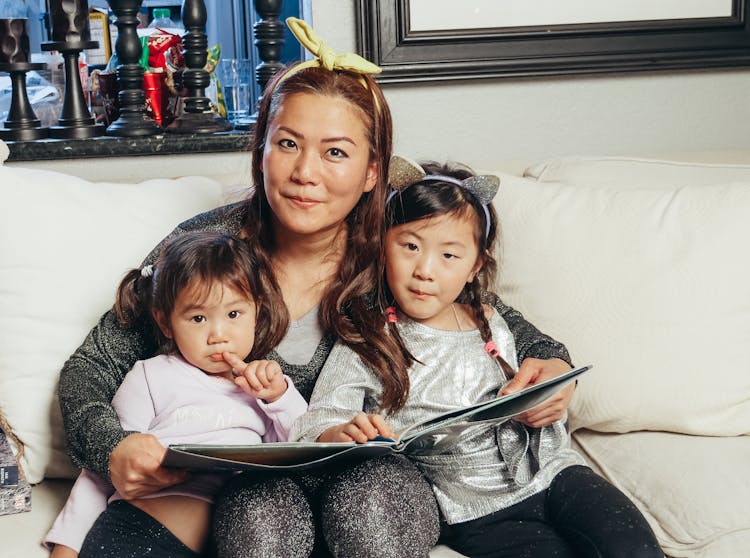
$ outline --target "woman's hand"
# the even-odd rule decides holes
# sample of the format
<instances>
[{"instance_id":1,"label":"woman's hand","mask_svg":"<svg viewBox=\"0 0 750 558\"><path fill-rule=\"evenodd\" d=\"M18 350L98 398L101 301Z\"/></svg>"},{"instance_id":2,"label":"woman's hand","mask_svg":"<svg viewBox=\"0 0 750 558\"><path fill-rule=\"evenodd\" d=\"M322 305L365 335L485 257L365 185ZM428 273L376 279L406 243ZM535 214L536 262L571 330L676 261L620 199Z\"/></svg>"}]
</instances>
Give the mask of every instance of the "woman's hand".
<instances>
[{"instance_id":1,"label":"woman's hand","mask_svg":"<svg viewBox=\"0 0 750 558\"><path fill-rule=\"evenodd\" d=\"M115 447L110 456L110 478L115 489L127 500L137 499L166 487L181 483L187 479L188 473L183 470L161 467L166 450L153 435L147 434L135 433L127 436Z\"/></svg>"},{"instance_id":2,"label":"woman's hand","mask_svg":"<svg viewBox=\"0 0 750 558\"><path fill-rule=\"evenodd\" d=\"M257 360L246 363L234 354L228 352L223 354L224 360L231 365L238 375L235 379L235 383L247 393L268 403L274 402L286 392L288 386L279 364L275 361L269 360Z\"/></svg>"},{"instance_id":3,"label":"woman's hand","mask_svg":"<svg viewBox=\"0 0 750 558\"><path fill-rule=\"evenodd\" d=\"M544 360L542 359L526 358L522 363L513 379L501 390L500 395L504 395L518 391L528 385L532 385L551 378L571 369L571 365L558 358ZM572 398L575 388L575 384L571 384L537 406L515 417L515 419L531 427L537 428L550 425L563 418Z\"/></svg>"},{"instance_id":4,"label":"woman's hand","mask_svg":"<svg viewBox=\"0 0 750 558\"><path fill-rule=\"evenodd\" d=\"M395 439L396 435L391 428L385 421L381 415L375 414L358 413L350 422L331 427L323 432L317 439L318 442L353 442L364 443L375 438L379 435L385 438Z\"/></svg>"}]
</instances>

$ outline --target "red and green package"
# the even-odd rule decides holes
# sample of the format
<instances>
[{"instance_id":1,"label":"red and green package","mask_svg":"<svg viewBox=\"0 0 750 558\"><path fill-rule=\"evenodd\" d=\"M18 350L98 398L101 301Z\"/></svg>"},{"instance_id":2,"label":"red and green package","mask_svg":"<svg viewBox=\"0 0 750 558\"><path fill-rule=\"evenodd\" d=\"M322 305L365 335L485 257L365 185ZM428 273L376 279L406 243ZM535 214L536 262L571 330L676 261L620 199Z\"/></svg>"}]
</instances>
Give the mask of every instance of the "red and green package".
<instances>
[{"instance_id":1,"label":"red and green package","mask_svg":"<svg viewBox=\"0 0 750 558\"><path fill-rule=\"evenodd\" d=\"M182 40L180 36L159 30L148 37L148 63L151 68L158 68L165 69L167 56L168 55L173 66L180 67L184 67L184 59L182 55Z\"/></svg>"}]
</instances>

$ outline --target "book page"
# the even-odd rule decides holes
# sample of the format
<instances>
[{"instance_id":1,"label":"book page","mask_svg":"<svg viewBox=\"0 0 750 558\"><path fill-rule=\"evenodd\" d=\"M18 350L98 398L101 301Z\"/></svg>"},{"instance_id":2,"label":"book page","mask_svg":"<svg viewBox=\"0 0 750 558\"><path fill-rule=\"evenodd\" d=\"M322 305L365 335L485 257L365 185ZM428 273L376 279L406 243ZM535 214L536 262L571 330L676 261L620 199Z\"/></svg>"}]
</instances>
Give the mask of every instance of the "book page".
<instances>
[{"instance_id":1,"label":"book page","mask_svg":"<svg viewBox=\"0 0 750 558\"><path fill-rule=\"evenodd\" d=\"M589 365L576 368L537 384L530 385L519 391L487 401L440 415L430 420L411 426L401 433L400 440L402 448L424 435L450 427L459 429L480 421L492 421L500 423L536 406L556 393L581 374L593 367Z\"/></svg>"}]
</instances>

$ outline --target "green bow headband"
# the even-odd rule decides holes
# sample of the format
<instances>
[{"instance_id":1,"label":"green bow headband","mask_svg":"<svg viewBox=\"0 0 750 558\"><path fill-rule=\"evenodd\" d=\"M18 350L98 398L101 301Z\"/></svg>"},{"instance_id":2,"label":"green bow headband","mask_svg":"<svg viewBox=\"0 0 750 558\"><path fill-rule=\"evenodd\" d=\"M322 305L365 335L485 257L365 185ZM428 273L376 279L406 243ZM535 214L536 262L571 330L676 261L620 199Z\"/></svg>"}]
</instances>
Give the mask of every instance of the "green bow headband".
<instances>
[{"instance_id":1,"label":"green bow headband","mask_svg":"<svg viewBox=\"0 0 750 558\"><path fill-rule=\"evenodd\" d=\"M354 53L348 53L338 54L325 43L306 22L298 18L290 17L285 20L287 25L297 39L315 58L301 63L284 75L282 81L299 71L311 67L322 67L330 71L339 70L359 75L361 83L367 88L367 82L360 76L371 74L379 74L382 70L378 66Z\"/></svg>"}]
</instances>

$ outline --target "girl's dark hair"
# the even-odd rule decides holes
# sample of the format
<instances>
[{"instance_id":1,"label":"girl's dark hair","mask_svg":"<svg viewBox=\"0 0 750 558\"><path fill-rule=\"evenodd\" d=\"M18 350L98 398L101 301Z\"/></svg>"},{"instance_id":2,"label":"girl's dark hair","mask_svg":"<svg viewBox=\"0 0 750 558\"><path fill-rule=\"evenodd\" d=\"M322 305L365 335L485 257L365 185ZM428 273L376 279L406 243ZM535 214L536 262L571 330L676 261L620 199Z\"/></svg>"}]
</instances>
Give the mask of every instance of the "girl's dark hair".
<instances>
[{"instance_id":1,"label":"girl's dark hair","mask_svg":"<svg viewBox=\"0 0 750 558\"><path fill-rule=\"evenodd\" d=\"M250 197L245 229L250 246L264 273L264 278L270 286L265 295L278 311L273 315L274 331L281 332L279 338L274 340L274 346L280 341L289 324L289 315L272 271L271 256L275 244L270 207L264 191L264 177L261 165L270 124L287 98L296 94L309 94L345 100L359 113L368 136L371 163L376 164L377 182L372 191L363 194L346 219L348 231L345 253L338 270L328 286L320 305L320 321L324 330L333 334L359 354L376 369L408 366L407 357L383 327L378 311L373 311L372 295L376 290L378 279L377 265L383 233L383 214L387 189L388 166L392 150L392 121L389 107L377 82L370 75L359 75L317 67L311 67L296 71L293 65L278 73L269 81L259 106L252 148L252 172L254 189Z\"/></svg>"},{"instance_id":2,"label":"girl's dark hair","mask_svg":"<svg viewBox=\"0 0 750 558\"><path fill-rule=\"evenodd\" d=\"M152 311L159 311L168 319L173 312L177 298L183 289L198 282L207 297L214 285L219 284L232 288L255 302L257 313L254 345L249 359L263 358L274 346L267 341L273 337L270 307L264 303L263 294L266 288L255 260L246 242L233 236L214 232L195 231L181 234L167 243L162 250L155 264L145 273L140 269L133 269L127 273L118 288L115 305L115 312L122 326L128 328L149 321L163 353L169 353L177 350L174 342L163 335L152 317Z\"/></svg>"},{"instance_id":3,"label":"girl's dark hair","mask_svg":"<svg viewBox=\"0 0 750 558\"><path fill-rule=\"evenodd\" d=\"M475 224L474 233L478 248L478 255L483 259L483 264L471 283L466 284L457 301L470 306L479 329L482 340L488 342L492 340L491 329L481 302L482 294L494 281L498 265L492 251L498 234L497 215L491 203L487 207L487 212L475 195L468 190L451 182L435 178L408 186L395 194L385 208L385 229L411 222L442 215L452 215L470 218ZM388 323L389 331L409 357L409 363L405 369L398 369L394 374L380 373L384 394L382 404L385 409L397 410L405 404L408 397L409 387L408 369L415 360L406 350L395 323ZM444 176L462 180L476 175L469 167L457 163L441 164L434 162L422 162L421 166L429 176ZM380 259L378 298L381 307L385 308L392 303L393 297L385 279L384 246ZM496 358L506 374L510 376L514 373L507 362L498 354ZM489 215L489 228L487 221Z\"/></svg>"}]
</instances>

